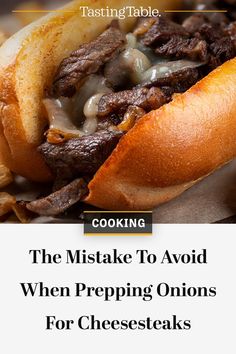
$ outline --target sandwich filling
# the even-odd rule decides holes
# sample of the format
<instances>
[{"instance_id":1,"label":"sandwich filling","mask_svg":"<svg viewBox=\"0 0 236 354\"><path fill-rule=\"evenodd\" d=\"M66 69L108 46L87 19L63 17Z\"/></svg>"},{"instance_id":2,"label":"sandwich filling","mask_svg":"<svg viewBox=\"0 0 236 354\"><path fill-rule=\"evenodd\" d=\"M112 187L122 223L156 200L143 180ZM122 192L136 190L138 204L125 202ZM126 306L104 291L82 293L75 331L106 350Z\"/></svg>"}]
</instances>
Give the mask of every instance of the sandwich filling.
<instances>
[{"instance_id":1,"label":"sandwich filling","mask_svg":"<svg viewBox=\"0 0 236 354\"><path fill-rule=\"evenodd\" d=\"M197 0L191 9L197 10L212 9L210 10L227 9L225 13L220 12L184 14L171 18L161 15L157 17L139 18L132 32L126 34L121 31L118 21L114 20L106 30L90 43L83 44L60 64L55 76L53 84L43 102L48 119L48 127L45 133L45 142L40 146L39 150L55 177L53 193L45 198L34 201L27 205L28 209L40 215L58 215L82 199L88 192L87 185L96 172L110 155L120 140L146 113L159 108L172 100L176 94L182 94L210 72L225 62L236 56L236 0L214 1Z\"/></svg>"}]
</instances>

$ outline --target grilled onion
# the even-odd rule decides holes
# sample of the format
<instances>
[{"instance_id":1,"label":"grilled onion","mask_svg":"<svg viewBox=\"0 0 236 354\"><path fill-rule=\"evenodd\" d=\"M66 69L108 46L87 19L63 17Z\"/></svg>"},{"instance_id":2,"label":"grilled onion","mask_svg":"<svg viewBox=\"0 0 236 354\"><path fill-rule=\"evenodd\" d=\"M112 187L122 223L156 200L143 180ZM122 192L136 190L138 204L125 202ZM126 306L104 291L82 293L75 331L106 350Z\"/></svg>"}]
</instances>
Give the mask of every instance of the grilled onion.
<instances>
[{"instance_id":1,"label":"grilled onion","mask_svg":"<svg viewBox=\"0 0 236 354\"><path fill-rule=\"evenodd\" d=\"M47 134L47 139L49 143L59 143L69 139L82 136L85 133L80 130L72 123L68 114L63 110L62 105L59 99L43 99L43 103L48 115L49 123L49 129L46 134Z\"/></svg>"}]
</instances>

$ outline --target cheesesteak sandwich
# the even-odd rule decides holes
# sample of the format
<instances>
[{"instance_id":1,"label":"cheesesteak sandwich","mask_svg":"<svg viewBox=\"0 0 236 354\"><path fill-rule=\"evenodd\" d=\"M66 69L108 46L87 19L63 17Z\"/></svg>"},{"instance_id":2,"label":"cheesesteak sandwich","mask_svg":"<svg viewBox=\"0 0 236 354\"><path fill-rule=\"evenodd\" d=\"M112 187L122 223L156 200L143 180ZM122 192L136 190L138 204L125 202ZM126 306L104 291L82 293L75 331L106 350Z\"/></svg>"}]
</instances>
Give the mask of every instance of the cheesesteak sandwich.
<instances>
[{"instance_id":1,"label":"cheesesteak sandwich","mask_svg":"<svg viewBox=\"0 0 236 354\"><path fill-rule=\"evenodd\" d=\"M7 41L0 50L0 97L1 105L0 120L0 152L2 163L15 173L34 181L53 182L52 194L26 204L29 210L40 215L56 216L80 201L105 209L116 210L139 210L150 209L175 197L234 158L236 153L236 2L231 0L219 1L200 1L191 1L191 9L200 11L171 17L164 13L153 16L120 20L102 17L97 18L81 17L79 10L82 2L74 1L57 13L46 17L27 27ZM179 2L165 1L133 1L131 6L151 6L160 10L173 9ZM118 9L123 7L126 2L114 0L109 2L109 7ZM87 6L92 8L105 7L102 2L87 0ZM209 9L213 12L203 12Z\"/></svg>"}]
</instances>

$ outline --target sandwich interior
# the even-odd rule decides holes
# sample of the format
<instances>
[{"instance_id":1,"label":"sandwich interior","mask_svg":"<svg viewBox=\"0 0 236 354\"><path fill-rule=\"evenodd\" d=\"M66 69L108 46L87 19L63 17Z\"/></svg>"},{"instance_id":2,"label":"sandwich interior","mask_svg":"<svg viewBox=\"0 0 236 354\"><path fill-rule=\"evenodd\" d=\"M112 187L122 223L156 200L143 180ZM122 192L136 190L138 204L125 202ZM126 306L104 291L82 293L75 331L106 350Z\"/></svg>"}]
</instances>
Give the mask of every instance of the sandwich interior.
<instances>
[{"instance_id":1,"label":"sandwich interior","mask_svg":"<svg viewBox=\"0 0 236 354\"><path fill-rule=\"evenodd\" d=\"M138 18L133 30L128 33L122 32L118 20L113 20L108 28L93 41L82 45L60 63L51 86L47 88L42 104L48 124L45 128L44 141L38 148L54 177L51 194L26 204L29 210L39 215L52 216L62 214L85 198L88 193L88 183L116 147L120 140L146 113L158 109L186 91L205 76L225 62L236 56L236 1L232 0L213 1L192 1L191 10L202 10L198 13L184 14L169 16L162 14L156 17ZM212 9L211 13L201 13L205 9ZM228 10L224 14L216 10Z\"/></svg>"}]
</instances>

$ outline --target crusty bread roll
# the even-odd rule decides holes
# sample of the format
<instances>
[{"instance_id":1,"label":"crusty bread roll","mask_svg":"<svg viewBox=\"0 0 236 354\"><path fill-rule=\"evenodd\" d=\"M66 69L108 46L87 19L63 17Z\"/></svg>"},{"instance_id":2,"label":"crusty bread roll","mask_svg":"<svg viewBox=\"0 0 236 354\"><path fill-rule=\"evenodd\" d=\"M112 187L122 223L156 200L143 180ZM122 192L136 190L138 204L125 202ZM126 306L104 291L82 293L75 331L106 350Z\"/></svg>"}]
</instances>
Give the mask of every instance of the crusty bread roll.
<instances>
[{"instance_id":1,"label":"crusty bread roll","mask_svg":"<svg viewBox=\"0 0 236 354\"><path fill-rule=\"evenodd\" d=\"M74 0L57 12L49 14L38 21L26 27L8 40L0 49L0 160L14 172L35 181L46 181L50 179L51 175L41 156L36 150L37 146L41 143L46 122L42 109L42 99L45 93L45 89L51 85L52 79L60 62L81 44L90 41L99 35L111 21L111 17L82 17L80 7L85 3L81 0ZM130 0L128 6L151 6L160 10L168 9L177 5L180 0ZM106 0L87 0L85 5L90 8L106 8L107 4ZM109 7L118 9L128 5L126 0L109 0ZM134 22L134 18L127 18L121 21L123 28L127 31Z\"/></svg>"},{"instance_id":2,"label":"crusty bread roll","mask_svg":"<svg viewBox=\"0 0 236 354\"><path fill-rule=\"evenodd\" d=\"M117 210L136 210L149 209L176 196L235 157L236 153L236 59L233 59L215 70L185 93L176 97L172 102L144 116L120 141L113 153L98 171L89 185L89 194L84 202L106 209ZM81 1L74 1L64 8L64 13L52 14L29 26L7 41L0 50L0 99L1 103L0 120L0 159L13 171L33 180L45 181L51 178L50 172L36 149L42 140L46 120L42 111L41 102L45 89L51 85L52 79L61 60L82 43L90 41L103 31L111 19L105 18L90 19L81 17L78 11ZM158 7L160 10L178 5L176 0L143 1L130 1L129 5ZM90 7L106 7L105 2L89 0L85 4ZM109 7L122 7L126 5L126 1L110 0ZM132 19L128 18L122 23L126 30L132 25Z\"/></svg>"},{"instance_id":3,"label":"crusty bread roll","mask_svg":"<svg viewBox=\"0 0 236 354\"><path fill-rule=\"evenodd\" d=\"M90 193L86 200L90 204L106 209L121 210L137 210L150 209L177 196L200 180L231 160L236 156L236 58L227 62L212 72L182 95L178 95L173 101L157 110L146 115L122 138L117 147L110 157L103 165L89 184Z\"/></svg>"}]
</instances>

